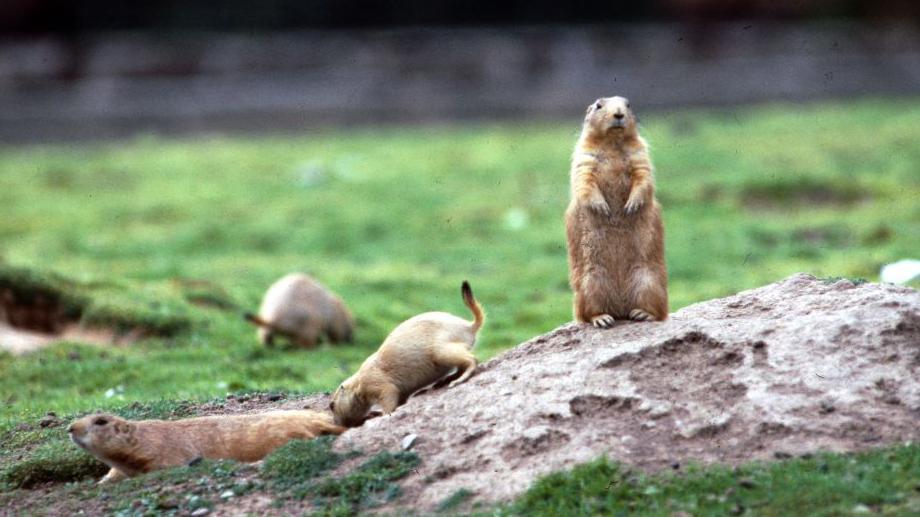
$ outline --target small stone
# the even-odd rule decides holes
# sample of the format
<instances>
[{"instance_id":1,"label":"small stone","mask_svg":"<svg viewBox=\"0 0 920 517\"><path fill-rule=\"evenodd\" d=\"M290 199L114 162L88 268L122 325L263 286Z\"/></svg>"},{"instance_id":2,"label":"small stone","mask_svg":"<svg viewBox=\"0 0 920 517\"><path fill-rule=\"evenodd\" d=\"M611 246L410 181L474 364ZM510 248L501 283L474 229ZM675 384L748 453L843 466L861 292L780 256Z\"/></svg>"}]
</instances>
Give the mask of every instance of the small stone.
<instances>
[{"instance_id":1,"label":"small stone","mask_svg":"<svg viewBox=\"0 0 920 517\"><path fill-rule=\"evenodd\" d=\"M679 462L675 461L676 462L672 462L670 465L673 470L678 470L681 468L681 464Z\"/></svg>"},{"instance_id":2,"label":"small stone","mask_svg":"<svg viewBox=\"0 0 920 517\"><path fill-rule=\"evenodd\" d=\"M417 439L418 435L414 433L407 435L403 438L401 442L401 446L403 450L409 450L414 444Z\"/></svg>"},{"instance_id":3,"label":"small stone","mask_svg":"<svg viewBox=\"0 0 920 517\"><path fill-rule=\"evenodd\" d=\"M756 484L752 479L748 478L742 478L738 480L738 485L744 488L749 489L756 487Z\"/></svg>"},{"instance_id":4,"label":"small stone","mask_svg":"<svg viewBox=\"0 0 920 517\"><path fill-rule=\"evenodd\" d=\"M235 494L233 490L226 490L220 494L220 498L223 499L229 499L235 496Z\"/></svg>"},{"instance_id":5,"label":"small stone","mask_svg":"<svg viewBox=\"0 0 920 517\"><path fill-rule=\"evenodd\" d=\"M851 510L852 513L862 514L867 513L872 513L872 509L867 506L863 504L856 504Z\"/></svg>"},{"instance_id":6,"label":"small stone","mask_svg":"<svg viewBox=\"0 0 920 517\"><path fill-rule=\"evenodd\" d=\"M190 515L193 517L200 517L206 515L210 513L210 509L202 507L204 508L199 508L193 511Z\"/></svg>"}]
</instances>

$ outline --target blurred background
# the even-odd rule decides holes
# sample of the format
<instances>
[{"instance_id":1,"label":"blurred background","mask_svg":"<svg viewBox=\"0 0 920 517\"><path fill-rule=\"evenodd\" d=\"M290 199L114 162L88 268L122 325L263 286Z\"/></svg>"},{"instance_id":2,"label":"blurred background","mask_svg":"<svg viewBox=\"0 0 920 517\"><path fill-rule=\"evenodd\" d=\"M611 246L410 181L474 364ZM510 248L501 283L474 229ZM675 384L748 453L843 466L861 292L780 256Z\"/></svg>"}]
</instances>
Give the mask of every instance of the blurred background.
<instances>
[{"instance_id":1,"label":"blurred background","mask_svg":"<svg viewBox=\"0 0 920 517\"><path fill-rule=\"evenodd\" d=\"M145 132L284 131L357 123L569 118L595 97L616 93L634 97L640 109L733 104L778 100L799 101L858 95L884 95L920 93L920 4L910 0L654 0L646 2L459 1L265 0L261 2L189 0L3 0L0 11L0 142L18 142L119 137Z\"/></svg>"}]
</instances>

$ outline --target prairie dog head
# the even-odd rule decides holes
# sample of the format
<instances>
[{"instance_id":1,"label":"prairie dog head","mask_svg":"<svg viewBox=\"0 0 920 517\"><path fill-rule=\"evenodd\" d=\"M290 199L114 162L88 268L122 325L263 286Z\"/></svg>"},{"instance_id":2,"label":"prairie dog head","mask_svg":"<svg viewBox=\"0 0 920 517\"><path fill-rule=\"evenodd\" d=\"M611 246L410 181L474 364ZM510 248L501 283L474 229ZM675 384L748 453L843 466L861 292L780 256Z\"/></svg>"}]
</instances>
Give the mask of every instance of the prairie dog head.
<instances>
[{"instance_id":1,"label":"prairie dog head","mask_svg":"<svg viewBox=\"0 0 920 517\"><path fill-rule=\"evenodd\" d=\"M588 106L584 124L584 129L595 135L612 137L629 136L635 135L637 119L630 107L628 99L618 96L600 98Z\"/></svg>"},{"instance_id":2,"label":"prairie dog head","mask_svg":"<svg viewBox=\"0 0 920 517\"><path fill-rule=\"evenodd\" d=\"M329 408L333 413L335 425L354 427L362 425L370 405L367 399L361 391L360 386L360 382L353 378L349 378L339 386L333 395Z\"/></svg>"},{"instance_id":3,"label":"prairie dog head","mask_svg":"<svg viewBox=\"0 0 920 517\"><path fill-rule=\"evenodd\" d=\"M86 416L73 422L68 429L71 440L77 445L89 452L104 458L110 457L131 449L137 442L135 435L136 425L122 418L108 414L99 413Z\"/></svg>"}]
</instances>

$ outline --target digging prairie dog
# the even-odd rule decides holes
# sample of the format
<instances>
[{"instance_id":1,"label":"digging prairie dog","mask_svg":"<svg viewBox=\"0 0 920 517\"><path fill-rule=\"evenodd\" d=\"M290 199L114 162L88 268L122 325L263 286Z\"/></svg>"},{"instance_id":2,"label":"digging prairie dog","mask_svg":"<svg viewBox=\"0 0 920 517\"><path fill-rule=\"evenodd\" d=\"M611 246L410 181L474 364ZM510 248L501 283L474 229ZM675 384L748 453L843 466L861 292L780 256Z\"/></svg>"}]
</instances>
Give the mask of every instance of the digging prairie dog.
<instances>
[{"instance_id":1,"label":"digging prairie dog","mask_svg":"<svg viewBox=\"0 0 920 517\"><path fill-rule=\"evenodd\" d=\"M574 292L574 315L576 320L605 328L611 326L615 319L664 320L668 315L667 275L664 257L664 234L660 206L654 196L653 170L647 143L638 133L636 117L624 97L600 98L588 107L581 134L573 153L570 172L571 198L565 217L571 285Z\"/></svg>"},{"instance_id":2,"label":"digging prairie dog","mask_svg":"<svg viewBox=\"0 0 920 517\"><path fill-rule=\"evenodd\" d=\"M151 471L188 464L198 459L229 459L245 462L259 461L274 450L294 439L310 439L320 435L342 433L345 429L334 424L329 414L307 410L278 410L259 414L198 417L173 421L153 420L133 421L107 414L93 414L74 421L67 431L74 443L111 467L110 471L101 479L101 483L116 481Z\"/></svg>"},{"instance_id":3,"label":"digging prairie dog","mask_svg":"<svg viewBox=\"0 0 920 517\"><path fill-rule=\"evenodd\" d=\"M476 368L477 361L471 350L474 346L478 331L484 323L484 313L467 282L463 282L461 292L464 302L475 318L472 322L444 312L428 312L413 317L397 326L388 336L377 351L366 359L357 372L342 383L333 395L330 406L337 424L353 427L363 423L369 409L377 403L387 415L404 403L416 391L446 379L456 368L456 378L450 383L452 387L467 380Z\"/></svg>"},{"instance_id":4,"label":"digging prairie dog","mask_svg":"<svg viewBox=\"0 0 920 517\"><path fill-rule=\"evenodd\" d=\"M300 346L311 347L316 345L324 335L333 343L352 342L354 325L353 318L341 299L308 275L301 273L292 273L283 277L270 286L263 299L258 315L246 314L246 319L258 326L257 337L263 345L272 345L275 336L283 336Z\"/></svg>"}]
</instances>

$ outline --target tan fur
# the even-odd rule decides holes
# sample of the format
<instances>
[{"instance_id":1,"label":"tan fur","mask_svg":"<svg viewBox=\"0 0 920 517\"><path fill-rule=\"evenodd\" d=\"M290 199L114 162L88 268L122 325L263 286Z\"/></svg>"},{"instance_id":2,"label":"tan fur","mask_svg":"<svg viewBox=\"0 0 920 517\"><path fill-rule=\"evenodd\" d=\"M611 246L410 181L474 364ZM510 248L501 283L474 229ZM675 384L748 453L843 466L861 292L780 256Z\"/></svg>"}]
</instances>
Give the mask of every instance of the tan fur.
<instances>
[{"instance_id":1,"label":"tan fur","mask_svg":"<svg viewBox=\"0 0 920 517\"><path fill-rule=\"evenodd\" d=\"M353 427L363 423L370 408L377 403L387 415L404 403L412 394L449 376L456 368L458 377L450 383L450 387L466 381L477 367L477 361L471 350L475 343L477 333L484 321L484 315L481 307L473 296L468 283L464 282L462 292L465 303L475 317L472 322L444 312L429 312L418 315L402 323L390 333L378 350L364 361L358 372L342 383L334 394L330 406L337 424Z\"/></svg>"},{"instance_id":2,"label":"tan fur","mask_svg":"<svg viewBox=\"0 0 920 517\"><path fill-rule=\"evenodd\" d=\"M283 336L300 346L307 347L315 346L324 335L333 343L351 342L354 328L353 318L342 300L314 279L302 273L291 273L278 280L269 288L264 297L258 315L246 315L246 319L259 326L257 336L262 345L271 345L275 336Z\"/></svg>"},{"instance_id":3,"label":"tan fur","mask_svg":"<svg viewBox=\"0 0 920 517\"><path fill-rule=\"evenodd\" d=\"M637 131L636 118L627 100L621 97L600 98L588 108L581 135L573 153L571 167L571 200L565 215L571 286L574 292L574 316L577 321L590 322L600 327L609 327L615 319L664 320L668 316L667 275L664 258L664 235L660 207L654 196L653 170L647 144Z\"/></svg>"},{"instance_id":4,"label":"tan fur","mask_svg":"<svg viewBox=\"0 0 920 517\"><path fill-rule=\"evenodd\" d=\"M75 421L68 429L72 441L112 468L100 482L110 482L164 468L186 465L197 459L229 459L245 462L259 461L274 450L293 439L309 439L326 434L340 434L345 429L334 424L329 414L306 410L288 410L245 415L228 415L193 418L172 421L154 420L132 421L108 414L93 414Z\"/></svg>"}]
</instances>

